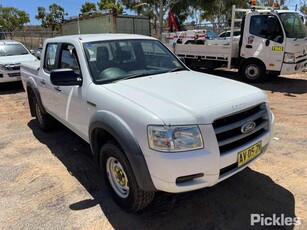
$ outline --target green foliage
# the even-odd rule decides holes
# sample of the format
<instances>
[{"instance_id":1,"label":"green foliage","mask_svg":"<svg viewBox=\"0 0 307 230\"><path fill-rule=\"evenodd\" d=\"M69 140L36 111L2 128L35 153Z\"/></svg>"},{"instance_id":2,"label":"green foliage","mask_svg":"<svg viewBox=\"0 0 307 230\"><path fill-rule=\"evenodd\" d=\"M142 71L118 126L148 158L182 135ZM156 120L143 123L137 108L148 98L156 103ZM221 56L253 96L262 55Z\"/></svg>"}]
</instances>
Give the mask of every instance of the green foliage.
<instances>
[{"instance_id":1,"label":"green foliage","mask_svg":"<svg viewBox=\"0 0 307 230\"><path fill-rule=\"evenodd\" d=\"M91 2L85 2L82 6L80 10L82 14L87 13L95 12L97 11L96 4Z\"/></svg>"},{"instance_id":2,"label":"green foliage","mask_svg":"<svg viewBox=\"0 0 307 230\"><path fill-rule=\"evenodd\" d=\"M51 4L49 7L49 13L47 13L45 8L43 7L38 7L38 14L36 15L35 16L36 19L41 20L42 24L41 25L42 27L51 29L52 33L52 36L54 31L59 31L61 27L62 21L64 20L64 16L66 15L63 8L59 5L55 4Z\"/></svg>"},{"instance_id":3,"label":"green foliage","mask_svg":"<svg viewBox=\"0 0 307 230\"><path fill-rule=\"evenodd\" d=\"M247 1L245 0L235 0L231 1L219 0L216 0L212 1L206 1L202 2L197 6L200 7L203 11L202 15L201 13L201 18L211 22L214 23L218 23L225 22L229 19L231 18L232 9L232 5L236 5L237 8L246 8L247 6Z\"/></svg>"},{"instance_id":4,"label":"green foliage","mask_svg":"<svg viewBox=\"0 0 307 230\"><path fill-rule=\"evenodd\" d=\"M189 7L188 0L142 0L137 2L134 0L121 0L121 1L126 8L129 9L136 11L139 15L148 16L151 18L152 24L156 30L157 26L157 21L160 29L158 34L161 34L163 29L163 20L167 12L170 11L176 10L176 13L180 12L180 15L176 15L182 20L185 20L189 14L190 9Z\"/></svg>"},{"instance_id":5,"label":"green foliage","mask_svg":"<svg viewBox=\"0 0 307 230\"><path fill-rule=\"evenodd\" d=\"M276 0L259 0L259 3L264 6L273 6L274 2L276 2ZM279 5L278 9L281 9L288 10L287 4L287 0L281 0L277 1Z\"/></svg>"},{"instance_id":6,"label":"green foliage","mask_svg":"<svg viewBox=\"0 0 307 230\"><path fill-rule=\"evenodd\" d=\"M25 23L31 22L30 21L29 16L26 12L13 7L2 7L2 5L0 5L0 24L4 29L6 31L10 33L12 37L12 32L16 29L18 28L21 29Z\"/></svg>"},{"instance_id":7,"label":"green foliage","mask_svg":"<svg viewBox=\"0 0 307 230\"><path fill-rule=\"evenodd\" d=\"M110 12L114 13L115 14L121 14L123 12L123 8L120 3L115 1L116 0L99 0L101 1L97 3L98 6L101 11Z\"/></svg>"},{"instance_id":8,"label":"green foliage","mask_svg":"<svg viewBox=\"0 0 307 230\"><path fill-rule=\"evenodd\" d=\"M302 14L307 15L307 5L305 4L303 5L301 5L299 9Z\"/></svg>"}]
</instances>

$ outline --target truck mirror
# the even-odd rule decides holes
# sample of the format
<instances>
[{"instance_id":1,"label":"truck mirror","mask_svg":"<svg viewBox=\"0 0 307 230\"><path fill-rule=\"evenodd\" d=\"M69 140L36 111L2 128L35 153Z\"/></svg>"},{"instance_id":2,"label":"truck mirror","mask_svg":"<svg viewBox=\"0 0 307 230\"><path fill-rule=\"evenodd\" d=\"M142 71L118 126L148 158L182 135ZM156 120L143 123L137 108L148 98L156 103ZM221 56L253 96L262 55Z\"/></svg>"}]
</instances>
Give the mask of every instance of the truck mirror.
<instances>
[{"instance_id":1,"label":"truck mirror","mask_svg":"<svg viewBox=\"0 0 307 230\"><path fill-rule=\"evenodd\" d=\"M74 70L70 69L55 69L57 70L52 70L50 73L50 79L52 84L58 86L81 86L82 84L82 79L80 76L80 74L75 73Z\"/></svg>"},{"instance_id":2,"label":"truck mirror","mask_svg":"<svg viewBox=\"0 0 307 230\"><path fill-rule=\"evenodd\" d=\"M274 16L270 16L268 17L267 30L268 34L273 34L275 31L278 24L278 21L276 17Z\"/></svg>"}]
</instances>

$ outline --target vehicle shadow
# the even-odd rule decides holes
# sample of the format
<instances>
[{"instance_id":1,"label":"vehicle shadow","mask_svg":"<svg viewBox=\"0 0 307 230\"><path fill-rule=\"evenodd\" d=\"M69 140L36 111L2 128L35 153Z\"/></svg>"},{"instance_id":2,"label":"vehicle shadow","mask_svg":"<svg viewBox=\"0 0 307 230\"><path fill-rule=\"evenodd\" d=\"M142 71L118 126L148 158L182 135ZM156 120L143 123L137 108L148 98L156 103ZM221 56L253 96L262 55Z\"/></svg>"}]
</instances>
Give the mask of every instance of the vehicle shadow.
<instances>
[{"instance_id":1,"label":"vehicle shadow","mask_svg":"<svg viewBox=\"0 0 307 230\"><path fill-rule=\"evenodd\" d=\"M0 83L0 95L14 94L16 93L23 92L24 90L21 82L11 82L7 83Z\"/></svg>"},{"instance_id":2,"label":"vehicle shadow","mask_svg":"<svg viewBox=\"0 0 307 230\"><path fill-rule=\"evenodd\" d=\"M266 80L265 82L261 83L254 84L248 83L263 90L271 91L272 93L276 92L283 93L287 96L291 96L295 97L295 94L302 94L307 93L307 74L306 77L306 81L305 79L301 79L291 78L291 75L288 76L284 76L272 77ZM201 72L215 75L234 80L244 82L240 79L238 71L231 71L223 70L219 69L215 70L200 69L197 71ZM306 73L301 73L304 74Z\"/></svg>"},{"instance_id":3,"label":"vehicle shadow","mask_svg":"<svg viewBox=\"0 0 307 230\"><path fill-rule=\"evenodd\" d=\"M32 130L35 137L49 148L54 156L56 156L63 164L71 175L75 177L84 188L90 193L93 198L79 201L69 205L70 209L75 211L84 210L99 205L102 211L112 226L116 229L251 229L249 228L258 229L262 227L257 223L255 227L250 225L251 214L262 214L266 217L272 217L272 215L290 217L295 218L295 202L293 194L289 191L276 183L268 176L255 171L249 168L227 180L213 187L187 193L179 194L158 193L150 206L141 212L136 214L127 213L121 210L113 201L107 192L95 163L91 154L89 145L69 130L63 127L49 133L42 132L38 127L35 120L31 120L28 125ZM293 226L287 226L282 229L293 229Z\"/></svg>"}]
</instances>

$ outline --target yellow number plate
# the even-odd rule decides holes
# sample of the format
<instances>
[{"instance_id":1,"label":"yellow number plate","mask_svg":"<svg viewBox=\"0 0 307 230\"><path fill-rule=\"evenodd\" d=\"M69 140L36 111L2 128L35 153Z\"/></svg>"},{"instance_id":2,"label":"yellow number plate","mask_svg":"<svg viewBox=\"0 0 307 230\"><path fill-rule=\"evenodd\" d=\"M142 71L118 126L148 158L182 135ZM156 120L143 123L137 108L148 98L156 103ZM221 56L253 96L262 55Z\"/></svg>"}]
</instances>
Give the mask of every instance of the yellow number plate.
<instances>
[{"instance_id":1,"label":"yellow number plate","mask_svg":"<svg viewBox=\"0 0 307 230\"><path fill-rule=\"evenodd\" d=\"M242 166L243 165L254 158L261 153L262 142L260 141L254 145L238 153L237 157L238 159L238 167Z\"/></svg>"},{"instance_id":2,"label":"yellow number plate","mask_svg":"<svg viewBox=\"0 0 307 230\"><path fill-rule=\"evenodd\" d=\"M283 51L284 48L281 46L272 46L272 50L275 51Z\"/></svg>"}]
</instances>

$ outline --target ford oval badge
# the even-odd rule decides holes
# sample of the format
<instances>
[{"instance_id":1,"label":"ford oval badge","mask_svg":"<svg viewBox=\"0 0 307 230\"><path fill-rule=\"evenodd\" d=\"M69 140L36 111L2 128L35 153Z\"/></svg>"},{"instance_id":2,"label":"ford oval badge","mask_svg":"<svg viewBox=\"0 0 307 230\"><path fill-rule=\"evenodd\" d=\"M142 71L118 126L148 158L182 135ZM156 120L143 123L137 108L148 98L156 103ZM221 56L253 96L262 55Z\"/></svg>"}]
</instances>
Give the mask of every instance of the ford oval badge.
<instances>
[{"instance_id":1,"label":"ford oval badge","mask_svg":"<svg viewBox=\"0 0 307 230\"><path fill-rule=\"evenodd\" d=\"M251 121L247 123L242 126L241 127L241 132L245 134L249 133L255 129L256 125L256 123Z\"/></svg>"}]
</instances>

